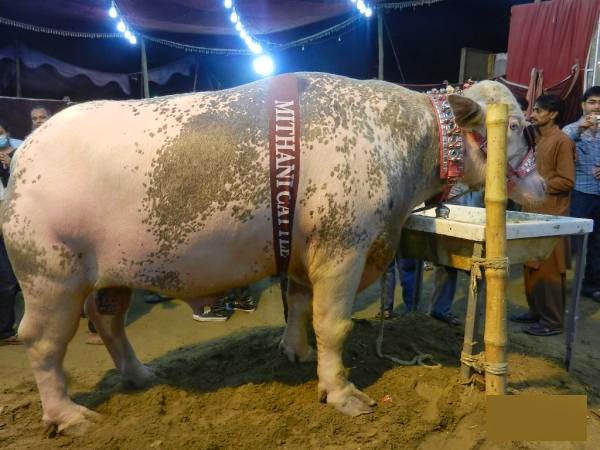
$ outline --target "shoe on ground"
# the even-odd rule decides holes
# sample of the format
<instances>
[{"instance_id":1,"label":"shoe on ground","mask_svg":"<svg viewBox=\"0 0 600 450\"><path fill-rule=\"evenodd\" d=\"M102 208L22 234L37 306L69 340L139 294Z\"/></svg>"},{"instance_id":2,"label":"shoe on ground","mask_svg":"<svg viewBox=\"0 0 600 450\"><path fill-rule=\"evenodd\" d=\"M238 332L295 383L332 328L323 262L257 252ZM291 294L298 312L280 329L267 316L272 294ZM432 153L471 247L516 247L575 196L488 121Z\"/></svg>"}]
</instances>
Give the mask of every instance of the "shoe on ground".
<instances>
[{"instance_id":1,"label":"shoe on ground","mask_svg":"<svg viewBox=\"0 0 600 450\"><path fill-rule=\"evenodd\" d=\"M7 345L23 345L22 341L19 340L17 335L16 334L0 339L0 346Z\"/></svg>"},{"instance_id":2,"label":"shoe on ground","mask_svg":"<svg viewBox=\"0 0 600 450\"><path fill-rule=\"evenodd\" d=\"M156 293L152 293L147 295L146 295L144 299L144 302L148 304L156 304L164 302L169 301L173 298L165 296Z\"/></svg>"},{"instance_id":3,"label":"shoe on ground","mask_svg":"<svg viewBox=\"0 0 600 450\"><path fill-rule=\"evenodd\" d=\"M453 326L457 326L461 324L460 320L454 314L450 313L446 315L437 314L437 313L432 312L431 311L430 316L435 319L446 323L449 325Z\"/></svg>"},{"instance_id":4,"label":"shoe on ground","mask_svg":"<svg viewBox=\"0 0 600 450\"><path fill-rule=\"evenodd\" d=\"M383 318L384 320L388 320L392 319L396 317L396 315L393 311L389 310L385 310L383 313ZM381 314L380 312L374 317L378 320L382 319L381 318Z\"/></svg>"},{"instance_id":5,"label":"shoe on ground","mask_svg":"<svg viewBox=\"0 0 600 450\"><path fill-rule=\"evenodd\" d=\"M581 291L581 295L587 297L591 298L595 298L595 296L600 296L600 287L597 286L592 284L587 284L583 283Z\"/></svg>"},{"instance_id":6,"label":"shoe on ground","mask_svg":"<svg viewBox=\"0 0 600 450\"><path fill-rule=\"evenodd\" d=\"M529 312L525 312L525 313L518 314L514 314L509 317L509 320L513 322L522 323L534 323L538 322L539 318L538 316L534 315Z\"/></svg>"},{"instance_id":7,"label":"shoe on ground","mask_svg":"<svg viewBox=\"0 0 600 450\"><path fill-rule=\"evenodd\" d=\"M98 333L96 333L88 332L85 342L86 344L91 345L102 345L104 344L101 338Z\"/></svg>"},{"instance_id":8,"label":"shoe on ground","mask_svg":"<svg viewBox=\"0 0 600 450\"><path fill-rule=\"evenodd\" d=\"M193 319L200 322L220 322L228 320L232 313L225 308L214 307L214 306L205 306L202 313L197 314L193 314Z\"/></svg>"},{"instance_id":9,"label":"shoe on ground","mask_svg":"<svg viewBox=\"0 0 600 450\"><path fill-rule=\"evenodd\" d=\"M528 327L524 328L523 331L524 333L535 336L548 336L557 335L562 333L562 329L556 328L551 328L546 326L539 322L537 322Z\"/></svg>"},{"instance_id":10,"label":"shoe on ground","mask_svg":"<svg viewBox=\"0 0 600 450\"><path fill-rule=\"evenodd\" d=\"M254 312L257 308L257 303L255 299L251 296L247 296L245 297L239 298L229 302L226 305L228 310L236 310L248 312Z\"/></svg>"}]
</instances>

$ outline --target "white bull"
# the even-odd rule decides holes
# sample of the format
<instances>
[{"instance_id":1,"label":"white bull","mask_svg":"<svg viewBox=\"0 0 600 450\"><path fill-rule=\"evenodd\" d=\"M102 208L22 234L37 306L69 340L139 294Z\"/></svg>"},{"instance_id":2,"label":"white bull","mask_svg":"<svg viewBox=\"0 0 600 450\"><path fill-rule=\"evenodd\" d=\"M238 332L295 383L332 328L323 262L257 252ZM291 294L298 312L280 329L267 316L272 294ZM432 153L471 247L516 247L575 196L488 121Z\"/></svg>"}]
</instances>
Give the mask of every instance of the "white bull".
<instances>
[{"instance_id":1,"label":"white bull","mask_svg":"<svg viewBox=\"0 0 600 450\"><path fill-rule=\"evenodd\" d=\"M89 312L119 371L136 385L144 385L154 376L138 359L125 335L124 320L131 288L153 289L184 300L206 296L261 279L276 272L271 223L268 144L267 80L227 90L136 101L101 101L71 107L57 115L29 137L20 150L1 210L2 230L13 267L22 288L26 306L19 334L27 349L42 400L44 422L57 425L60 431L84 427L97 415L68 399L62 364L66 349L76 330L84 300L93 290L101 290L106 302L117 306L104 311L94 304ZM311 312L317 344L319 398L349 415L369 412L376 403L347 380L341 358L343 342L351 326L352 306L356 293L379 278L398 246L402 224L413 207L443 190L444 182L439 179L438 125L428 96L381 81L360 81L327 74L300 73L301 167L289 273L289 318L281 345L290 360L307 361L314 356L306 335ZM450 100L458 124L464 129L467 146L464 182L471 186L482 185L485 159L468 132L473 129L484 135L485 102L510 103L509 160L516 165L527 150L522 134L525 123L517 103L503 85L484 81ZM515 193L537 199L544 193L541 180L536 172L518 183Z\"/></svg>"}]
</instances>

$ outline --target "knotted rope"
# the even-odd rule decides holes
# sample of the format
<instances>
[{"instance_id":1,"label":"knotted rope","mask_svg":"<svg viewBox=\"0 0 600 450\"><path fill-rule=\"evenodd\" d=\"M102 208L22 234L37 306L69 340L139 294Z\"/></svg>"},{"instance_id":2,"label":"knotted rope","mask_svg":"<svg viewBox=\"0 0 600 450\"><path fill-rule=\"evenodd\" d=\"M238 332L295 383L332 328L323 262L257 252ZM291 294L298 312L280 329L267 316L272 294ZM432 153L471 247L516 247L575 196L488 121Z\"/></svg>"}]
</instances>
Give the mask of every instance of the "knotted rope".
<instances>
[{"instance_id":1,"label":"knotted rope","mask_svg":"<svg viewBox=\"0 0 600 450\"><path fill-rule=\"evenodd\" d=\"M475 298L477 298L477 281L482 278L482 268L487 269L496 269L509 271L509 261L508 257L499 257L483 258L471 256L470 286ZM507 373L508 363L498 363L485 361L485 354L482 352L475 355L471 355L461 352L461 362L466 365L472 368L479 373L485 372L495 375L503 375Z\"/></svg>"}]
</instances>

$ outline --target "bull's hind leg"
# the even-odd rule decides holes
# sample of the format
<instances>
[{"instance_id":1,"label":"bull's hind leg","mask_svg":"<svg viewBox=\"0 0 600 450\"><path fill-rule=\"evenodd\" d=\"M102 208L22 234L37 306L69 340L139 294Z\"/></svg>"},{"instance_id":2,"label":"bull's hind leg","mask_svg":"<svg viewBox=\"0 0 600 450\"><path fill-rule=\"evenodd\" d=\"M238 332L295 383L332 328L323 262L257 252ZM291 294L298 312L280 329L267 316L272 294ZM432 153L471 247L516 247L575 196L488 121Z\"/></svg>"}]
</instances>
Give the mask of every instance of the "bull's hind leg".
<instances>
[{"instance_id":1,"label":"bull's hind leg","mask_svg":"<svg viewBox=\"0 0 600 450\"><path fill-rule=\"evenodd\" d=\"M316 333L318 364L317 370L319 380L318 387L320 400L325 401L346 415L354 416L372 412L372 407L377 403L359 390L347 380L342 360L343 345L346 337L352 326L351 321L352 307L363 269L364 261L356 261L357 257L328 270L321 270L322 275L313 281L313 325Z\"/></svg>"},{"instance_id":2,"label":"bull's hind leg","mask_svg":"<svg viewBox=\"0 0 600 450\"><path fill-rule=\"evenodd\" d=\"M58 283L39 276L28 280L22 285L25 302L25 313L19 328L19 336L25 345L38 387L43 409L43 420L48 426L56 424L59 432L70 434L84 434L90 424L90 420L97 420L100 416L84 407L73 402L68 397L63 362L67 347L77 329L81 313L81 308L87 292L83 285L73 282Z\"/></svg>"},{"instance_id":3,"label":"bull's hind leg","mask_svg":"<svg viewBox=\"0 0 600 450\"><path fill-rule=\"evenodd\" d=\"M152 369L142 364L138 359L126 335L125 328L126 313L130 303L131 289L125 287L103 288L89 297L87 307L88 313L113 360L117 368L121 373L124 379L137 387L142 387L152 383L155 379Z\"/></svg>"},{"instance_id":4,"label":"bull's hind leg","mask_svg":"<svg viewBox=\"0 0 600 450\"><path fill-rule=\"evenodd\" d=\"M290 279L288 280L288 315L286 327L280 345L280 349L288 358L292 362L298 361L301 362L314 361L315 357L314 349L308 344L308 323L311 310L311 299L312 295L310 289L299 284Z\"/></svg>"}]
</instances>

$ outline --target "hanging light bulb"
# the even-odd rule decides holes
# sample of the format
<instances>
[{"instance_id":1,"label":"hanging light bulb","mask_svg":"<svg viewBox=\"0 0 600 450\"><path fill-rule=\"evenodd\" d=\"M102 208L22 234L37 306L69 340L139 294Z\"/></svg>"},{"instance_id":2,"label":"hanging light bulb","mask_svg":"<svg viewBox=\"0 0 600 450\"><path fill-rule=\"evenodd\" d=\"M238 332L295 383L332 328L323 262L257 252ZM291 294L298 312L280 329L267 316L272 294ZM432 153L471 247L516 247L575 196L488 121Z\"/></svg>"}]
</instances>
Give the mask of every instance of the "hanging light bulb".
<instances>
[{"instance_id":1,"label":"hanging light bulb","mask_svg":"<svg viewBox=\"0 0 600 450\"><path fill-rule=\"evenodd\" d=\"M231 13L230 18L231 22L234 23L238 22L239 19L236 11L235 10Z\"/></svg>"},{"instance_id":2,"label":"hanging light bulb","mask_svg":"<svg viewBox=\"0 0 600 450\"><path fill-rule=\"evenodd\" d=\"M126 27L125 23L121 20L117 23L117 30L122 33L126 31Z\"/></svg>"},{"instance_id":3,"label":"hanging light bulb","mask_svg":"<svg viewBox=\"0 0 600 450\"><path fill-rule=\"evenodd\" d=\"M231 9L233 5L233 4L232 0L224 0L224 7L228 9Z\"/></svg>"},{"instance_id":4,"label":"hanging light bulb","mask_svg":"<svg viewBox=\"0 0 600 450\"><path fill-rule=\"evenodd\" d=\"M238 21L235 25L235 27L236 31L241 32L241 31L243 27L240 21Z\"/></svg>"},{"instance_id":5,"label":"hanging light bulb","mask_svg":"<svg viewBox=\"0 0 600 450\"><path fill-rule=\"evenodd\" d=\"M261 45L255 42L251 42L249 45L250 50L255 54L259 54L262 53L262 49Z\"/></svg>"},{"instance_id":6,"label":"hanging light bulb","mask_svg":"<svg viewBox=\"0 0 600 450\"><path fill-rule=\"evenodd\" d=\"M115 4L111 4L111 6L108 12L109 16L114 19L115 18L116 18L118 14L116 9L114 5Z\"/></svg>"},{"instance_id":7,"label":"hanging light bulb","mask_svg":"<svg viewBox=\"0 0 600 450\"><path fill-rule=\"evenodd\" d=\"M373 12L371 8L369 7L365 9L364 15L367 17L371 17Z\"/></svg>"},{"instance_id":8,"label":"hanging light bulb","mask_svg":"<svg viewBox=\"0 0 600 450\"><path fill-rule=\"evenodd\" d=\"M357 2L357 6L358 10L363 14L366 8L365 4L363 0L358 0Z\"/></svg>"},{"instance_id":9,"label":"hanging light bulb","mask_svg":"<svg viewBox=\"0 0 600 450\"><path fill-rule=\"evenodd\" d=\"M137 39L135 35L131 34L130 38L129 39L130 44L135 45L137 43Z\"/></svg>"},{"instance_id":10,"label":"hanging light bulb","mask_svg":"<svg viewBox=\"0 0 600 450\"><path fill-rule=\"evenodd\" d=\"M260 75L265 76L269 75L273 72L274 68L274 64L272 59L267 55L262 55L253 60L253 64L255 71Z\"/></svg>"},{"instance_id":11,"label":"hanging light bulb","mask_svg":"<svg viewBox=\"0 0 600 450\"><path fill-rule=\"evenodd\" d=\"M130 30L127 29L124 33L124 37L129 40L130 39L132 35L130 31Z\"/></svg>"}]
</instances>

